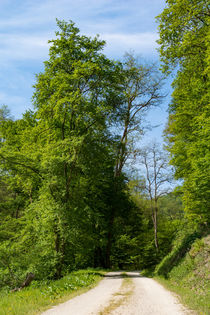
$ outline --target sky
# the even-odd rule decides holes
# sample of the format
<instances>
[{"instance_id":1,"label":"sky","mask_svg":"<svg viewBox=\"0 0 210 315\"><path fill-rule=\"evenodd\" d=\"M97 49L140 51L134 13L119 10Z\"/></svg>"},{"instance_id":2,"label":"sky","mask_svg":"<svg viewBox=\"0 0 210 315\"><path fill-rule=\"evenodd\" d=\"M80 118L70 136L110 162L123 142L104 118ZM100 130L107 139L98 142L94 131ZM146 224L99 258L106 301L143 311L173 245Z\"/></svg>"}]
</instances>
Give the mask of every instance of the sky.
<instances>
[{"instance_id":1,"label":"sky","mask_svg":"<svg viewBox=\"0 0 210 315\"><path fill-rule=\"evenodd\" d=\"M100 35L100 38L106 40L106 45L104 52L108 57L112 58L121 59L126 51L133 51L147 61L159 61L156 39L158 39L157 24L155 21L155 17L160 14L165 6L165 0L46 0L0 0L0 106L3 104L8 105L13 116L18 119L27 109L32 108L31 98L33 94L33 85L35 82L35 75L43 70L43 62L48 59L48 53L49 47L48 40L54 38L57 29L56 18L67 21L71 20L75 22L81 33L90 36ZM160 125L152 130L147 136L159 139L166 123L167 117L167 105L169 101L168 96L159 109L152 109L146 119L151 122L151 125ZM164 93L170 93L170 84L166 84Z\"/></svg>"}]
</instances>

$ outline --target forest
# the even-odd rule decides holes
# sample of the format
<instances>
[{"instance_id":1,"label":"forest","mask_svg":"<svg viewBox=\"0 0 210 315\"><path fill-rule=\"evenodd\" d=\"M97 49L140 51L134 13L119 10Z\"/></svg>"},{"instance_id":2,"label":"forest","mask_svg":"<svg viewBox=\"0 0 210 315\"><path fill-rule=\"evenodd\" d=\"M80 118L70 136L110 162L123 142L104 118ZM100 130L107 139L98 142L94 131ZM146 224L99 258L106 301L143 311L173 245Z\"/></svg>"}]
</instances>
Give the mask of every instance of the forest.
<instances>
[{"instance_id":1,"label":"forest","mask_svg":"<svg viewBox=\"0 0 210 315\"><path fill-rule=\"evenodd\" d=\"M0 287L16 288L23 282L27 274L33 273L36 280L51 279L60 279L72 271L88 268L121 269L139 270L154 269L171 250L175 239L188 236L189 242L209 233L209 164L210 160L209 145L210 141L209 118L209 9L207 1L168 0L166 8L157 18L159 25L159 52L161 60L161 70L156 64L143 61L132 53L125 53L123 60L112 60L103 53L105 42L97 36L92 38L82 34L74 22L57 20L56 38L50 41L49 58L44 63L44 70L36 75L32 100L34 109L26 111L20 119L14 119L7 105L1 105L0 113ZM145 129L144 118L148 111L162 104L165 97L162 86L173 72L173 93L169 106L168 123L164 132L165 141L164 148L151 140L147 145L140 145Z\"/></svg>"}]
</instances>

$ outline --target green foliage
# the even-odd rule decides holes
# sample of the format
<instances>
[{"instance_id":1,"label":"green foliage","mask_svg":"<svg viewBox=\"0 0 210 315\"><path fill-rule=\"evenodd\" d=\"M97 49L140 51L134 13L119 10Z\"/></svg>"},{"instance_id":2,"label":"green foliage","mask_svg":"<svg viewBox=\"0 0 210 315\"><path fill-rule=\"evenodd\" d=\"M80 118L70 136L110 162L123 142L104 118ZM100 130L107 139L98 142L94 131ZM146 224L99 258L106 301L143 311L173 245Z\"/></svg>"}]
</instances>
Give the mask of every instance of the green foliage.
<instances>
[{"instance_id":1,"label":"green foliage","mask_svg":"<svg viewBox=\"0 0 210 315\"><path fill-rule=\"evenodd\" d=\"M11 315L36 314L39 312L43 311L56 303L61 302L79 293L84 292L85 289L88 289L98 282L102 278L103 273L99 271L88 269L90 270L81 270L71 273L67 275L61 279L56 281L45 280L41 281L33 281L30 288L26 288L19 292L9 292L6 288L0 291L0 315Z\"/></svg>"},{"instance_id":2,"label":"green foliage","mask_svg":"<svg viewBox=\"0 0 210 315\"><path fill-rule=\"evenodd\" d=\"M154 237L153 224L152 220L150 203L147 197L143 193L144 183L140 180L134 180L130 181L129 186L132 198L138 209L138 216L136 215L132 223L134 230L131 235L135 235L138 248L138 255L134 256L136 257L137 264L135 268L144 269L149 269L154 270L155 267L171 250L173 240L180 228L183 217L183 213L182 204L180 196L175 193L170 193L160 196L158 203L159 213L158 223L159 227L158 231L159 247L158 253L155 248ZM139 215L141 219L141 224L139 224L137 220ZM135 221L139 225L139 229L135 224ZM136 229L137 235L133 234Z\"/></svg>"},{"instance_id":3,"label":"green foliage","mask_svg":"<svg viewBox=\"0 0 210 315\"><path fill-rule=\"evenodd\" d=\"M112 136L110 130L117 121L124 100L122 88L122 65L107 58L102 52L105 42L96 37L92 39L79 33L73 22L58 21L59 30L56 34L56 38L50 42L49 60L45 62L45 70L37 76L33 101L35 110L26 112L21 119L14 121L8 118L7 108L1 108L4 116L0 126L0 133L3 140L0 144L1 178L3 185L0 196L3 209L0 214L3 220L0 230L1 246L0 251L1 285L18 286L23 280L27 272L34 272L37 279L46 279L59 278L70 270L92 266L106 266L106 250L112 209L115 208L118 217L125 216L126 207L133 208L125 191L125 178L123 174L117 180L114 175L114 167L116 156L117 137Z\"/></svg>"},{"instance_id":4,"label":"green foliage","mask_svg":"<svg viewBox=\"0 0 210 315\"><path fill-rule=\"evenodd\" d=\"M123 269L139 269L141 265L141 258L140 247L142 236L143 216L142 209L138 207L128 199L124 199L121 208L121 212L117 214L115 221L114 228L114 241L112 253L111 258L111 262L113 267ZM122 210L124 213L123 215Z\"/></svg>"},{"instance_id":5,"label":"green foliage","mask_svg":"<svg viewBox=\"0 0 210 315\"><path fill-rule=\"evenodd\" d=\"M210 298L209 294L210 290L209 283L209 275L210 239L209 235L203 238L196 238L196 233L186 235L186 237L174 247L172 253L167 256L156 269L156 274L162 274L167 273L167 281L159 277L158 280L172 290L179 294L183 303L186 304L193 309L198 311L199 314L208 314L210 306L209 303ZM174 259L176 259L176 263L174 265Z\"/></svg>"},{"instance_id":6,"label":"green foliage","mask_svg":"<svg viewBox=\"0 0 210 315\"><path fill-rule=\"evenodd\" d=\"M0 112L0 217L1 221L0 232L0 286L19 287L29 272L33 272L37 281L59 279L73 270L91 267L141 268L154 266L169 250L181 216L180 203L168 195L160 198L160 219L158 235L161 249L157 255L155 251L152 228L152 222L147 197L143 195L143 180L134 187L122 171L128 154L133 146L134 138L130 137L131 131L135 138L141 131L142 112L147 108L158 105L162 98L161 91L162 79L154 65L142 65L132 55L127 55L123 63L111 60L102 53L105 42L96 37L92 38L82 35L73 22L57 21L59 29L56 33L56 38L50 41L49 60L44 63L44 70L36 76L33 99L34 111L27 111L20 120L12 120L5 105ZM53 286L52 291L59 291Z\"/></svg>"},{"instance_id":7,"label":"green foliage","mask_svg":"<svg viewBox=\"0 0 210 315\"><path fill-rule=\"evenodd\" d=\"M160 53L164 71L171 70L170 67L180 63L182 65L188 63L190 57L200 63L207 56L205 55L207 46L208 22L209 17L208 14L209 7L208 6L208 1L204 0L183 0L179 1L173 0L167 0L166 7L163 11L157 18L158 22L159 22L160 38L158 42L160 45ZM198 61L198 56L199 52L201 57Z\"/></svg>"},{"instance_id":8,"label":"green foliage","mask_svg":"<svg viewBox=\"0 0 210 315\"><path fill-rule=\"evenodd\" d=\"M178 265L183 258L189 250L189 249L195 240L196 239L200 236L198 232L196 231L190 231L183 233L183 231L182 231L179 236L180 237L175 239L173 248L171 252L167 255L164 258L159 265L156 266L155 273L157 275L162 275L166 277L168 277L169 272L177 265Z\"/></svg>"},{"instance_id":9,"label":"green foliage","mask_svg":"<svg viewBox=\"0 0 210 315\"><path fill-rule=\"evenodd\" d=\"M10 110L7 105L2 105L0 108L0 124L4 123L3 122L8 120L12 118L11 115Z\"/></svg>"},{"instance_id":10,"label":"green foliage","mask_svg":"<svg viewBox=\"0 0 210 315\"><path fill-rule=\"evenodd\" d=\"M209 222L209 210L208 206L209 194L209 164L210 160L209 149L209 90L209 43L209 13L208 2L205 0L182 0L180 1L168 0L166 7L158 18L159 22L160 36L160 53L164 72L171 71L175 65L179 65L176 77L173 83L174 90L169 110L169 121L166 133L168 140L168 148L171 154L171 164L175 166L176 172L176 177L184 179L183 190L184 194L183 199L187 216L194 225L202 225L206 226Z\"/></svg>"}]
</instances>

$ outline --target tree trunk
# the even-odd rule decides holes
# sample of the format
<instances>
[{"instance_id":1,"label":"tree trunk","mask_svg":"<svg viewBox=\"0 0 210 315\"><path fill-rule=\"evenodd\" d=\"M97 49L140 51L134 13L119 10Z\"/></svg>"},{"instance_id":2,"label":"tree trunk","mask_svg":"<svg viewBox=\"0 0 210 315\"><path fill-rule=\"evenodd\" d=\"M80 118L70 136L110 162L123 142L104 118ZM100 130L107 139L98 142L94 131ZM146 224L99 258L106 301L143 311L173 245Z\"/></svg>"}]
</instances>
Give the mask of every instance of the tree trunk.
<instances>
[{"instance_id":1,"label":"tree trunk","mask_svg":"<svg viewBox=\"0 0 210 315\"><path fill-rule=\"evenodd\" d=\"M19 291L25 287L29 286L33 279L34 279L35 275L32 273L28 273L25 280L21 285L19 288L16 288L11 291L14 292Z\"/></svg>"},{"instance_id":2,"label":"tree trunk","mask_svg":"<svg viewBox=\"0 0 210 315\"><path fill-rule=\"evenodd\" d=\"M104 261L102 253L102 250L99 246L95 248L94 253L94 268L100 267L105 268L106 266L105 262Z\"/></svg>"},{"instance_id":3,"label":"tree trunk","mask_svg":"<svg viewBox=\"0 0 210 315\"><path fill-rule=\"evenodd\" d=\"M113 226L114 224L115 212L113 208L112 211L111 216L109 222L109 227L107 239L107 243L105 257L105 267L109 269L111 267L111 263L110 259L112 243L113 233Z\"/></svg>"},{"instance_id":4,"label":"tree trunk","mask_svg":"<svg viewBox=\"0 0 210 315\"><path fill-rule=\"evenodd\" d=\"M158 209L156 205L154 211L154 217L153 215L154 221L153 219L154 227L154 232L155 246L158 253L159 250L158 238L157 233L157 215Z\"/></svg>"},{"instance_id":5,"label":"tree trunk","mask_svg":"<svg viewBox=\"0 0 210 315\"><path fill-rule=\"evenodd\" d=\"M125 157L127 142L128 131L128 127L130 119L130 111L131 105L129 102L128 107L127 117L125 123L123 134L121 138L119 150L118 150L116 163L115 168L114 176L116 181L114 186L115 196L118 189L118 182L116 179L120 177L122 172L123 167L125 163ZM106 256L105 258L106 268L110 268L111 266L110 257L111 253L113 233L113 229L116 212L115 206L113 206L111 214L109 224L108 236L107 239Z\"/></svg>"},{"instance_id":6,"label":"tree trunk","mask_svg":"<svg viewBox=\"0 0 210 315\"><path fill-rule=\"evenodd\" d=\"M62 275L62 271L63 265L64 255L65 247L64 240L62 239L58 230L58 227L56 227L55 230L55 249L58 256L58 261L56 265L56 268L55 279L60 279Z\"/></svg>"}]
</instances>

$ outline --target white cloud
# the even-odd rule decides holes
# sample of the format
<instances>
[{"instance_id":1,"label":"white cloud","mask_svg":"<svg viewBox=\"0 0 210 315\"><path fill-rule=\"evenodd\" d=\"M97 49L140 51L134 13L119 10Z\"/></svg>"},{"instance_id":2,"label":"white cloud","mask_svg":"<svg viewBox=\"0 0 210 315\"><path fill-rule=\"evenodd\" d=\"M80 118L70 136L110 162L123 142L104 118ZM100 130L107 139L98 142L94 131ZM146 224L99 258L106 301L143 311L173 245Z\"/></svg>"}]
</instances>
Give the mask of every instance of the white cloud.
<instances>
[{"instance_id":1,"label":"white cloud","mask_svg":"<svg viewBox=\"0 0 210 315\"><path fill-rule=\"evenodd\" d=\"M107 50L109 54L113 54L115 55L120 53L120 55L124 54L125 51L133 50L139 54L153 54L155 51L156 46L157 48L156 40L158 39L158 35L155 33L146 32L148 33L128 34L102 34L101 37L106 40L107 44L107 46L106 50Z\"/></svg>"},{"instance_id":2,"label":"white cloud","mask_svg":"<svg viewBox=\"0 0 210 315\"><path fill-rule=\"evenodd\" d=\"M12 35L2 34L0 36L0 40L2 45L0 49L0 64L6 61L31 60L43 60L47 59L49 47L48 40L49 37L46 35L36 36L21 34L17 35L17 34ZM105 50L108 54L119 55L131 49L139 53L143 54L147 53L150 54L154 52L156 47L156 41L158 37L156 33L151 33L146 33L131 34L111 33L105 33L100 35L100 38L105 40L107 44ZM89 34L93 36L96 34Z\"/></svg>"},{"instance_id":3,"label":"white cloud","mask_svg":"<svg viewBox=\"0 0 210 315\"><path fill-rule=\"evenodd\" d=\"M149 0L147 4L142 0L133 0L129 1L123 0L59 0L38 0L34 1L30 0L19 0L19 6L12 0L3 1L8 5L10 1L11 9L11 14L0 17L0 60L4 61L7 60L44 60L47 56L48 48L47 41L53 37L56 26L55 18L63 19L67 20L72 19L81 30L82 33L90 34L94 35L99 33L102 39L107 40L107 46L106 50L109 54L120 55L126 50L132 49L141 54L155 52L157 35L154 26L154 17L157 13L157 10L163 6L165 0Z\"/></svg>"},{"instance_id":4,"label":"white cloud","mask_svg":"<svg viewBox=\"0 0 210 315\"><path fill-rule=\"evenodd\" d=\"M34 36L23 34L1 34L0 37L1 46L0 49L0 62L4 62L9 60L13 61L14 60L30 60L42 58L42 57L47 55L48 49L48 41L47 36Z\"/></svg>"},{"instance_id":5,"label":"white cloud","mask_svg":"<svg viewBox=\"0 0 210 315\"><path fill-rule=\"evenodd\" d=\"M3 102L9 105L17 113L28 107L32 93L31 86L34 80L34 74L40 72L43 66L42 61L47 60L49 47L48 40L55 37L54 32L57 28L55 18L67 20L73 20L80 29L82 34L93 36L100 33L100 38L106 40L107 44L105 48L105 52L110 57L118 58L123 56L126 51L133 50L144 57L155 58L157 56L155 51L157 38L156 27L154 20L155 16L162 11L165 0L148 0L146 4L144 0L76 0L20 0L16 1L12 0L0 0L0 104Z\"/></svg>"},{"instance_id":6,"label":"white cloud","mask_svg":"<svg viewBox=\"0 0 210 315\"><path fill-rule=\"evenodd\" d=\"M4 104L6 105L10 108L11 112L11 114L17 118L21 118L21 114L31 107L31 105L28 99L24 97L14 95L10 95L6 93L2 92L0 92L0 106Z\"/></svg>"}]
</instances>

